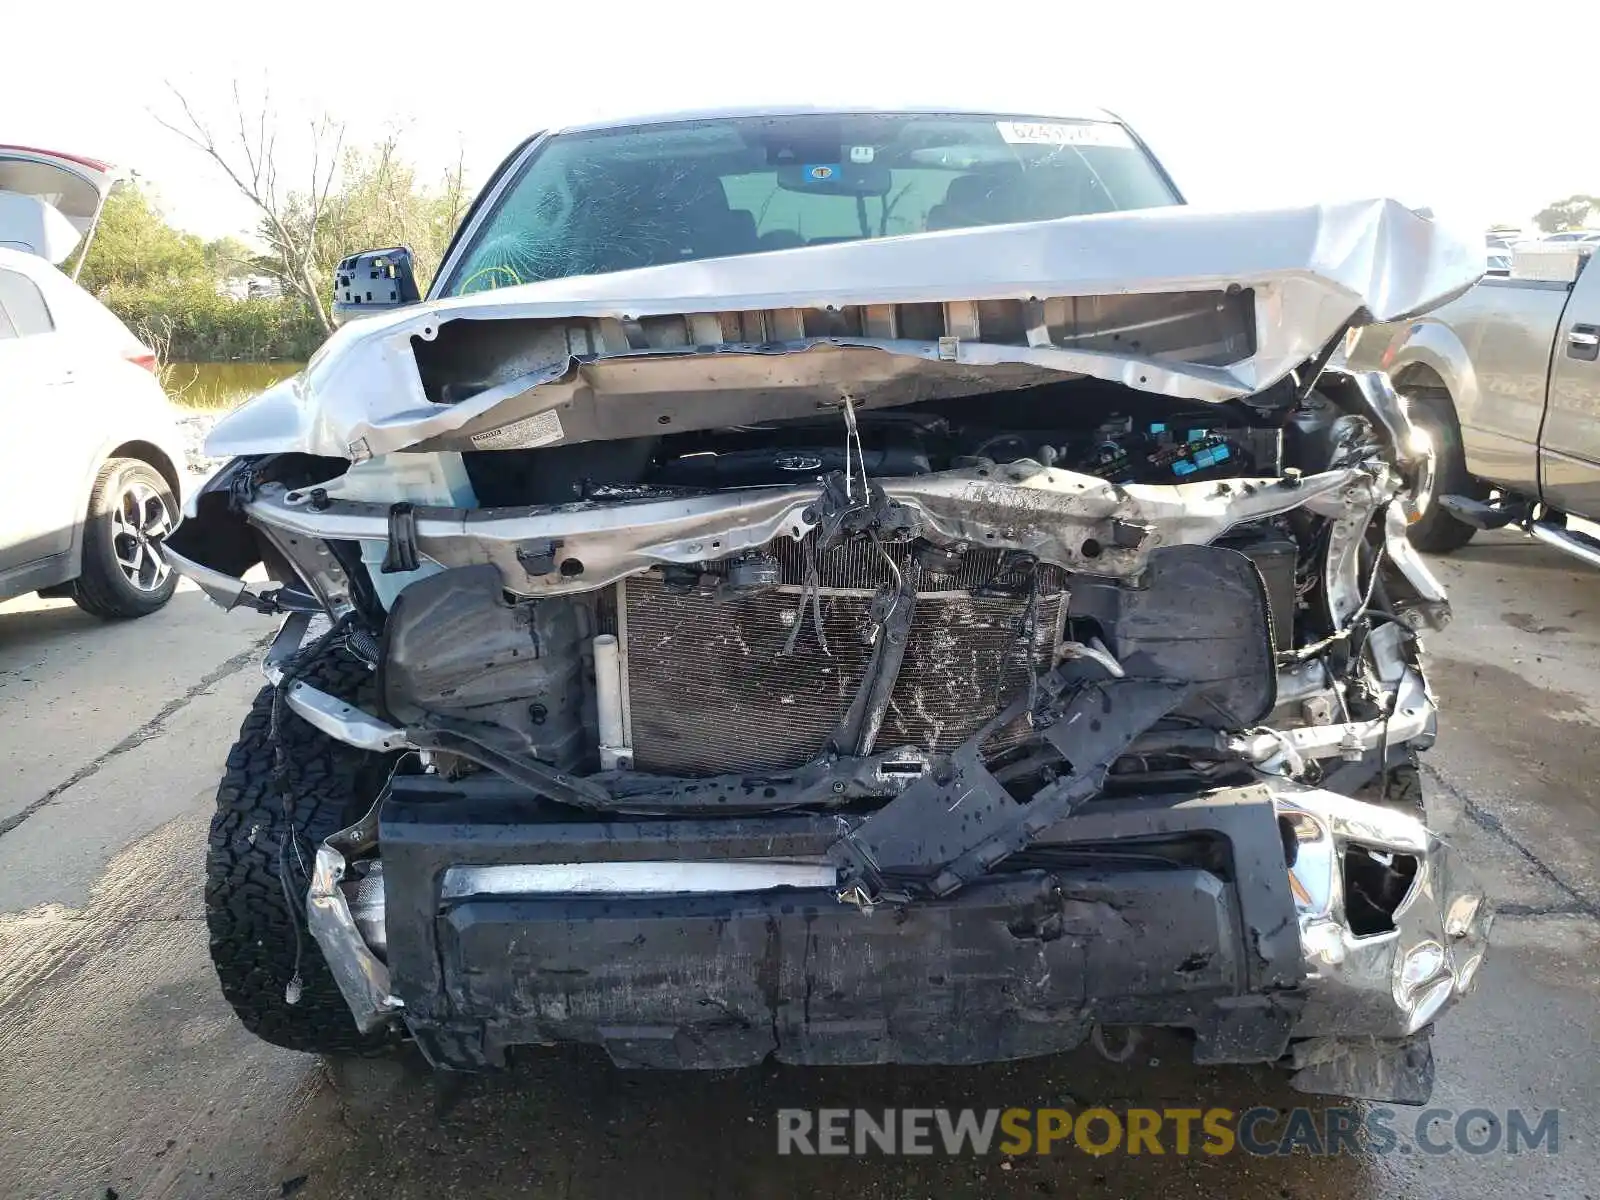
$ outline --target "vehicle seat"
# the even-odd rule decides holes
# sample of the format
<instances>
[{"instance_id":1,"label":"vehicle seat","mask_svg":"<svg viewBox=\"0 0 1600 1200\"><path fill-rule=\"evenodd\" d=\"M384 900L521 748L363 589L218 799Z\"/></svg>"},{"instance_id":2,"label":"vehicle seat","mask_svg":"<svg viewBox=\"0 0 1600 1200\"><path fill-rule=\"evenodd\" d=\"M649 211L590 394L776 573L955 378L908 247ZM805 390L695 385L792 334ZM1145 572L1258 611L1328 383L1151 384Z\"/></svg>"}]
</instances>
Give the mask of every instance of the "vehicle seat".
<instances>
[{"instance_id":1,"label":"vehicle seat","mask_svg":"<svg viewBox=\"0 0 1600 1200\"><path fill-rule=\"evenodd\" d=\"M576 207L577 218L570 238L586 257L585 269L592 272L614 271L750 252L758 246L755 217L747 210L731 208L717 178L669 182L660 172L620 172L590 188L590 197Z\"/></svg>"},{"instance_id":2,"label":"vehicle seat","mask_svg":"<svg viewBox=\"0 0 1600 1200\"><path fill-rule=\"evenodd\" d=\"M991 173L961 176L951 181L943 201L931 207L927 220L927 230L942 230L1003 223L1015 219L1010 212L1014 202L1013 179Z\"/></svg>"},{"instance_id":3,"label":"vehicle seat","mask_svg":"<svg viewBox=\"0 0 1600 1200\"><path fill-rule=\"evenodd\" d=\"M730 209L727 216L727 243L731 248L723 253L745 253L754 251L760 247L756 219L753 213L743 209Z\"/></svg>"},{"instance_id":4,"label":"vehicle seat","mask_svg":"<svg viewBox=\"0 0 1600 1200\"><path fill-rule=\"evenodd\" d=\"M673 247L679 260L711 258L756 251L758 244L755 216L747 210L731 208L720 183L712 179L676 201L681 204L672 223L676 226L677 244ZM663 211L674 212L670 199Z\"/></svg>"},{"instance_id":5,"label":"vehicle seat","mask_svg":"<svg viewBox=\"0 0 1600 1200\"><path fill-rule=\"evenodd\" d=\"M807 244L804 238L797 231L789 229L774 229L760 234L757 240L759 249L765 251L779 250L802 247Z\"/></svg>"}]
</instances>

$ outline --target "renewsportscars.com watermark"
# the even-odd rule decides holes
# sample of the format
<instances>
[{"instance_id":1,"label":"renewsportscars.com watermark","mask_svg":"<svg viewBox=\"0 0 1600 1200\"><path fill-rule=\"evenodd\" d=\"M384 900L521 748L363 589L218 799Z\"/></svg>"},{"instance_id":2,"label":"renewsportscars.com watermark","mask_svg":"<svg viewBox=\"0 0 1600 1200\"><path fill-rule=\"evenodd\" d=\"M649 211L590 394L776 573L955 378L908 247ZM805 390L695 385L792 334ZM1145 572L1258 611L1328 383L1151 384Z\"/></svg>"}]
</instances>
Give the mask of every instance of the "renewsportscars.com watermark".
<instances>
[{"instance_id":1,"label":"renewsportscars.com watermark","mask_svg":"<svg viewBox=\"0 0 1600 1200\"><path fill-rule=\"evenodd\" d=\"M1560 1152L1560 1110L1405 1109L1366 1106L1317 1108L1125 1108L889 1109L779 1109L776 1117L779 1155L1022 1155L1060 1153L1154 1155L1336 1155L1556 1154Z\"/></svg>"}]
</instances>

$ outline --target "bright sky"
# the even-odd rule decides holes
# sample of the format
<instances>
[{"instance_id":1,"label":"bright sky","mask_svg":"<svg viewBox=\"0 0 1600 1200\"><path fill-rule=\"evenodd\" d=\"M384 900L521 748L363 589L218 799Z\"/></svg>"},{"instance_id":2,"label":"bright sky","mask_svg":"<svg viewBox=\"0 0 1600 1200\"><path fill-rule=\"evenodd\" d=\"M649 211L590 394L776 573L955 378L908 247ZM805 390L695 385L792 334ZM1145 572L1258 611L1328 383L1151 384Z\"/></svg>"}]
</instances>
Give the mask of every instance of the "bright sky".
<instances>
[{"instance_id":1,"label":"bright sky","mask_svg":"<svg viewBox=\"0 0 1600 1200\"><path fill-rule=\"evenodd\" d=\"M277 0L258 6L147 0L97 24L84 7L19 3L0 21L0 139L113 159L156 184L174 221L208 236L249 230L254 219L208 162L150 116L178 114L167 79L221 126L230 121L232 80L256 96L266 84L282 117L283 175L295 174L306 115L326 111L349 123L352 137L369 140L398 125L412 159L438 170L463 149L470 179L477 182L525 134L561 121L694 107L771 102L940 103L1046 113L1083 103L1115 110L1146 138L1192 202L1254 206L1385 195L1473 225L1527 219L1547 202L1575 192L1600 193L1600 136L1584 123L1593 111L1593 41L1556 22L1519 31L1504 11L1456 3L1211 0L1207 4L1130 0L1095 5L954 3L675 4L609 0L584 5L379 2Z\"/></svg>"}]
</instances>

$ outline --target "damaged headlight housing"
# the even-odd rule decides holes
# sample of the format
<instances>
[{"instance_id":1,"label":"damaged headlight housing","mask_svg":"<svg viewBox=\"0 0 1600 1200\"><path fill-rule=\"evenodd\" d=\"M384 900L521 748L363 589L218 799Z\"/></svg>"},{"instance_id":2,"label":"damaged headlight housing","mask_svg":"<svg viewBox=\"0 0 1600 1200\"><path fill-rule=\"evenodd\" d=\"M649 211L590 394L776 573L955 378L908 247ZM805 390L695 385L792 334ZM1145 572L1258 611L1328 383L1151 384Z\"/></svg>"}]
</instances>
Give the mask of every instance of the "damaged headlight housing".
<instances>
[{"instance_id":1,"label":"damaged headlight housing","mask_svg":"<svg viewBox=\"0 0 1600 1200\"><path fill-rule=\"evenodd\" d=\"M1310 996L1298 1033L1311 1036L1340 1033L1351 1011L1383 1012L1388 1036L1407 1037L1431 1023L1454 998L1467 993L1475 978L1494 914L1474 882L1453 862L1448 847L1415 816L1319 789L1279 793L1276 800L1290 862L1290 878L1308 971Z\"/></svg>"}]
</instances>

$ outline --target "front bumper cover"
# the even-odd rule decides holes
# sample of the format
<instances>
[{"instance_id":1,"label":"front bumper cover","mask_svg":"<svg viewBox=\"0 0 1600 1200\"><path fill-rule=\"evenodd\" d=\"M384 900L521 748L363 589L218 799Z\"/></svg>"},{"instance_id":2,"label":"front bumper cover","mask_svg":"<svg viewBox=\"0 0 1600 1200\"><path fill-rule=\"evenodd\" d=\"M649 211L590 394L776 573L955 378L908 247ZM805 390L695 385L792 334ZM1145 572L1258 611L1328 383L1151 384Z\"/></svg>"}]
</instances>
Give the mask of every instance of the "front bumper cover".
<instances>
[{"instance_id":1,"label":"front bumper cover","mask_svg":"<svg viewBox=\"0 0 1600 1200\"><path fill-rule=\"evenodd\" d=\"M381 843L387 964L379 963L352 920L319 920L313 930L364 1029L400 1013L427 1056L439 1067L469 1070L501 1065L508 1045L577 1041L601 1045L620 1065L720 1069L776 1058L797 1063L972 1063L1047 1054L1080 1045L1096 1024L1165 1025L1193 1031L1197 1062L1277 1062L1292 1054L1301 1087L1413 1103L1426 1101L1432 1062L1417 1034L1473 984L1492 914L1486 899L1456 872L1446 847L1413 816L1330 793L1274 783L1191 797L1157 796L1098 799L1041 836L1025 857L949 897L864 911L839 903L830 887L807 886L840 833L841 817L821 816L573 822L518 788L483 776L450 784L433 776L397 776L383 802ZM1386 931L1365 933L1351 916L1344 864L1349 853L1415 860L1415 871ZM318 872L313 909L333 913L346 904L335 871ZM781 864L788 886L762 887L759 867L729 873L729 862ZM670 883L651 885L646 861L671 859ZM566 891L526 883L539 866ZM371 986L376 963L393 994ZM728 878L749 880L749 890L729 890Z\"/></svg>"}]
</instances>

